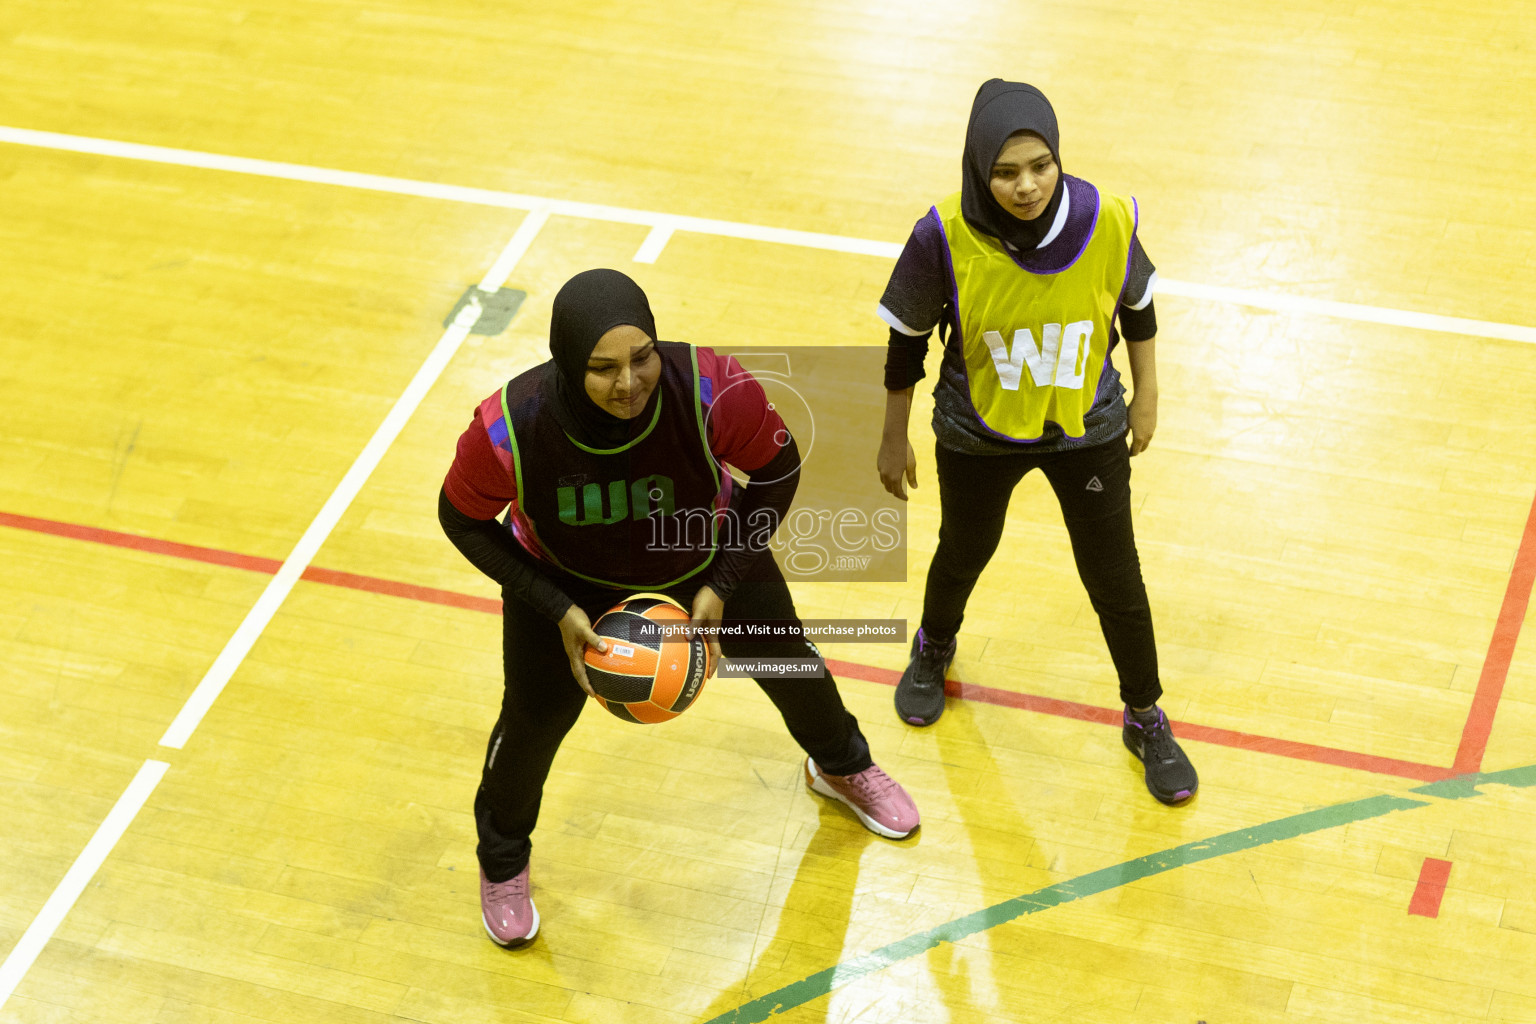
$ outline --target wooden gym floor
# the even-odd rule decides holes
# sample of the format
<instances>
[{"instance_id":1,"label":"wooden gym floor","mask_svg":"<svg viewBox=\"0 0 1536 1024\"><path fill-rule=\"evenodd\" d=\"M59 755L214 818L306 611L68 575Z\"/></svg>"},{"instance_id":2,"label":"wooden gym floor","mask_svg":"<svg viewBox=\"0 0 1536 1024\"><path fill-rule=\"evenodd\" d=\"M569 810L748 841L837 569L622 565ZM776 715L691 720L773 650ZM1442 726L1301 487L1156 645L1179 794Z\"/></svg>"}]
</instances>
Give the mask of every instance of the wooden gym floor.
<instances>
[{"instance_id":1,"label":"wooden gym floor","mask_svg":"<svg viewBox=\"0 0 1536 1024\"><path fill-rule=\"evenodd\" d=\"M1536 335L1528 285L1536 265L1535 22L1523 2L1389 4L762 2L546 5L414 0L7 0L0 11L0 1022L20 1022L860 1022L1155 1024L1536 1022L1536 657L1529 601L1536 564ZM1132 485L1170 712L1204 782L1190 807L1153 802L1113 728L1115 681L1044 481L1026 480L961 636L956 700L933 729L904 727L890 709L903 649L875 644L828 648L878 759L916 795L926 823L913 841L886 843L803 789L795 747L751 684L721 679L676 723L637 729L590 710L565 745L547 791L532 872L544 929L529 949L500 951L479 927L470 800L500 687L495 592L439 535L434 500L457 436L479 398L541 357L553 291L577 269L615 265L648 288L664 336L701 344L883 345L874 310L895 249L927 205L953 190L970 96L991 75L1034 81L1056 102L1065 169L1141 201L1143 240L1160 269L1161 424ZM920 456L905 583L798 586L804 615L916 618L938 518L925 395L912 419ZM467 287L485 281L529 294L508 331L485 339L442 322Z\"/></svg>"}]
</instances>

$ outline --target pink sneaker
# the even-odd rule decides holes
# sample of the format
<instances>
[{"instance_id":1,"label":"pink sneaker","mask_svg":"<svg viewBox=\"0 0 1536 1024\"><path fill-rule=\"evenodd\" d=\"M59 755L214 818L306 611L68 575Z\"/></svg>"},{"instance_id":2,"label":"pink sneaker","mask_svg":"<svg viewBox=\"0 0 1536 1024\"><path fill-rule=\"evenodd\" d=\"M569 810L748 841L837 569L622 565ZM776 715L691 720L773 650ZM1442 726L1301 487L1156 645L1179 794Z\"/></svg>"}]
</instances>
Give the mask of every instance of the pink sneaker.
<instances>
[{"instance_id":1,"label":"pink sneaker","mask_svg":"<svg viewBox=\"0 0 1536 1024\"><path fill-rule=\"evenodd\" d=\"M530 896L529 869L526 865L519 874L506 882L490 882L483 871L479 872L483 923L492 940L505 948L521 945L535 938L539 924L539 915Z\"/></svg>"},{"instance_id":2,"label":"pink sneaker","mask_svg":"<svg viewBox=\"0 0 1536 1024\"><path fill-rule=\"evenodd\" d=\"M809 756L804 765L806 783L814 792L840 801L850 807L867 829L887 838L902 839L911 834L920 825L920 815L912 799L900 785L875 764L853 775L843 776L824 774Z\"/></svg>"}]
</instances>

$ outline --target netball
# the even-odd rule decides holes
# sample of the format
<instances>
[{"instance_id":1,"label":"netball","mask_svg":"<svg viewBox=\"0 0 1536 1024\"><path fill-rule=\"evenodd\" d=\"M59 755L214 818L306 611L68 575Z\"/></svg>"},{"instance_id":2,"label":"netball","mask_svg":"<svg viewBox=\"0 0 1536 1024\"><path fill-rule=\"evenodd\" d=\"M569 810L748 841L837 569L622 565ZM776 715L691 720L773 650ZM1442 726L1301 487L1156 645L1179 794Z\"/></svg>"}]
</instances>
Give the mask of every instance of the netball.
<instances>
[{"instance_id":1,"label":"netball","mask_svg":"<svg viewBox=\"0 0 1536 1024\"><path fill-rule=\"evenodd\" d=\"M701 638L681 634L658 635L655 624L683 625L690 621L690 615L678 602L658 594L641 594L630 598L603 614L592 627L607 643L606 653L589 647L585 653L588 681L599 704L617 717L629 722L651 724L670 720L694 704L713 667L709 645Z\"/></svg>"}]
</instances>

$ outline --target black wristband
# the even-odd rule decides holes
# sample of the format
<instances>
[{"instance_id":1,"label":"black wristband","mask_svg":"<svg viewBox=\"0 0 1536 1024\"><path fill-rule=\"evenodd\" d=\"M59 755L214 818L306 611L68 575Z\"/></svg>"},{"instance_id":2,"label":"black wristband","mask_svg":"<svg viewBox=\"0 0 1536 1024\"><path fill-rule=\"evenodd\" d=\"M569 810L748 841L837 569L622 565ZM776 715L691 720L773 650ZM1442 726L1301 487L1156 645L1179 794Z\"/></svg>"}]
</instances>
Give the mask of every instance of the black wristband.
<instances>
[{"instance_id":1,"label":"black wristband","mask_svg":"<svg viewBox=\"0 0 1536 1024\"><path fill-rule=\"evenodd\" d=\"M1141 310L1132 310L1122 305L1119 310L1120 333L1128 342L1144 341L1154 337L1157 332L1157 323L1154 302L1150 299Z\"/></svg>"},{"instance_id":2,"label":"black wristband","mask_svg":"<svg viewBox=\"0 0 1536 1024\"><path fill-rule=\"evenodd\" d=\"M904 391L925 376L924 366L932 331L916 336L907 335L890 328L884 378L885 388L889 391Z\"/></svg>"}]
</instances>

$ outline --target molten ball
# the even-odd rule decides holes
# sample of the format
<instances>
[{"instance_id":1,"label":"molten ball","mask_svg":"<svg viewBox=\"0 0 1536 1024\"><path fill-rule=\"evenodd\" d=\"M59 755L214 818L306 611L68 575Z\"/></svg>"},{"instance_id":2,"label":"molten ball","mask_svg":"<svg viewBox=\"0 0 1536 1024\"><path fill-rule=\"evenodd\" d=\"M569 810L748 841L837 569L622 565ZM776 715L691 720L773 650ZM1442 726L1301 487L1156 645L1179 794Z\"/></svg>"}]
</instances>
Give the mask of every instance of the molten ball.
<instances>
[{"instance_id":1,"label":"molten ball","mask_svg":"<svg viewBox=\"0 0 1536 1024\"><path fill-rule=\"evenodd\" d=\"M593 626L594 632L608 642L606 653L589 646L585 653L587 677L596 699L608 711L627 722L659 723L677 716L695 701L713 667L713 657L704 639L687 637L678 627L690 621L690 615L680 604L662 595L644 594L632 597L604 613ZM663 634L660 624L674 627Z\"/></svg>"}]
</instances>

